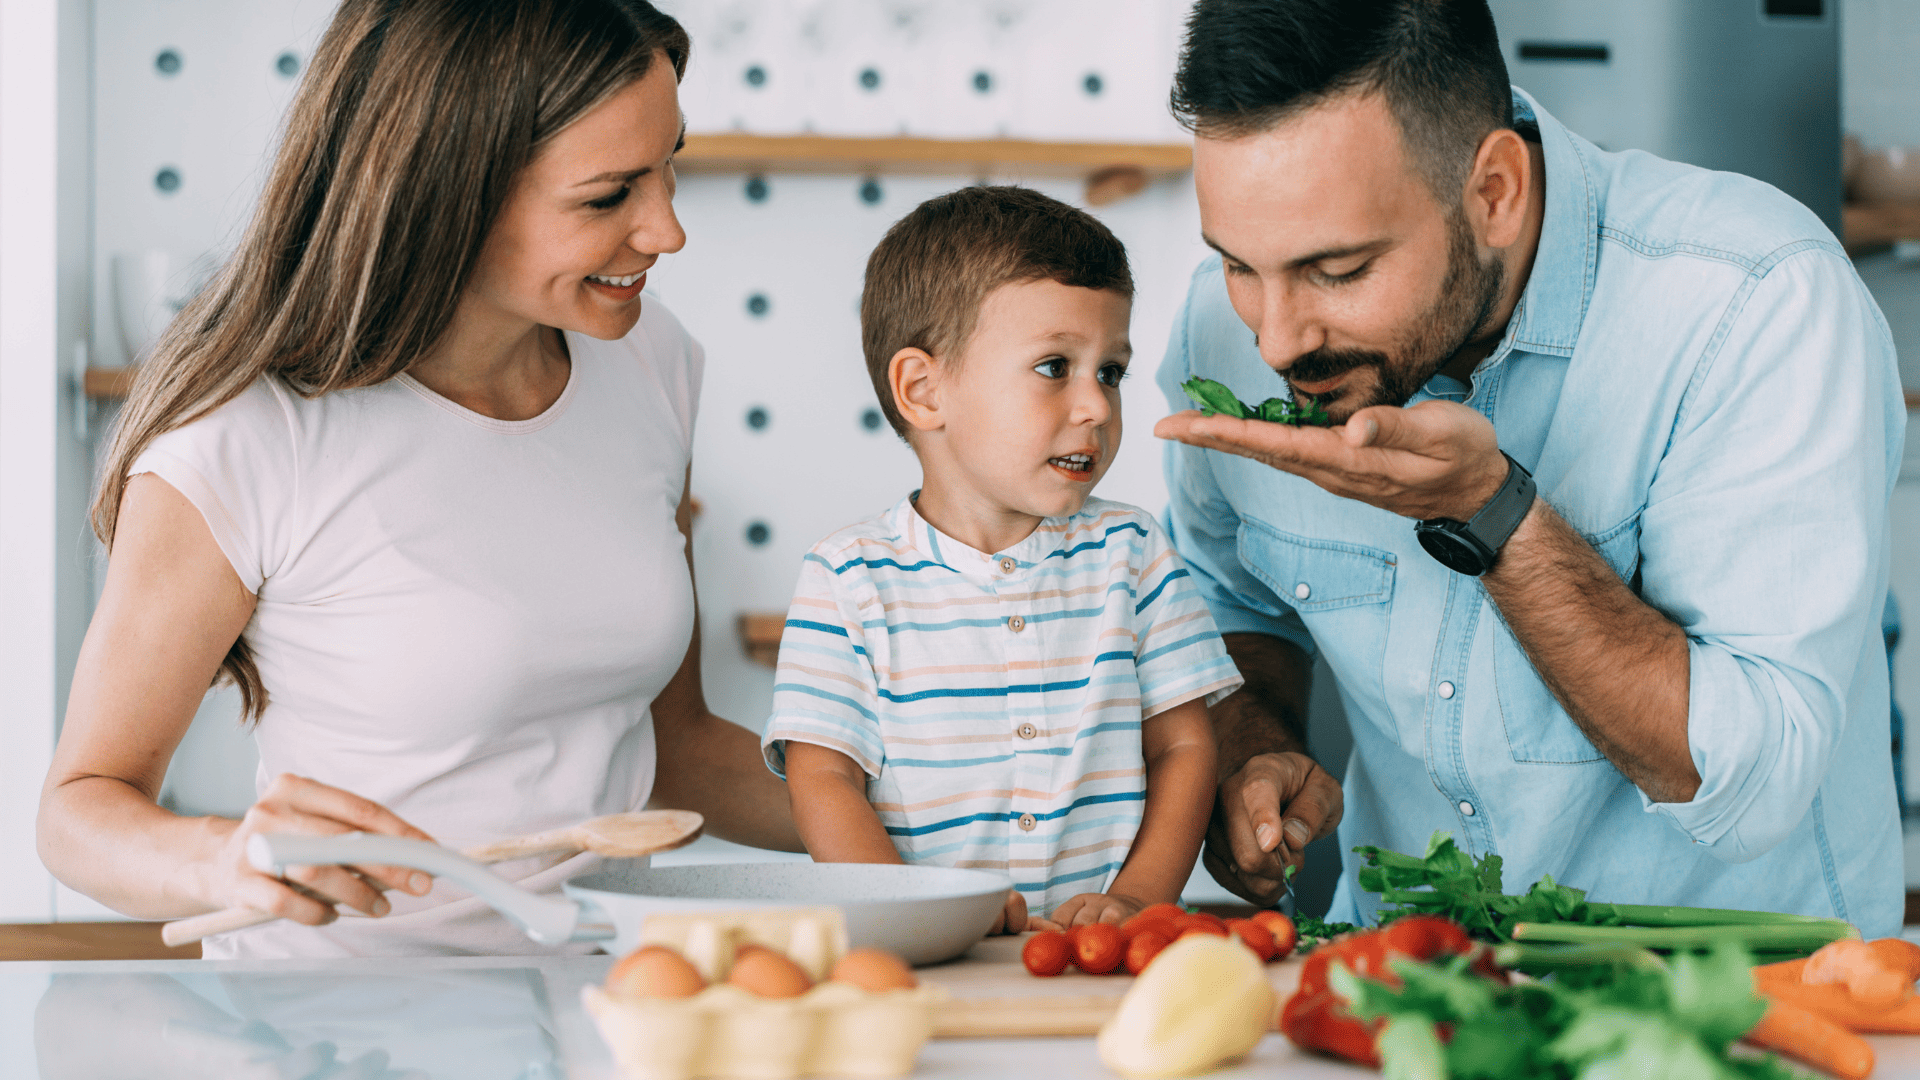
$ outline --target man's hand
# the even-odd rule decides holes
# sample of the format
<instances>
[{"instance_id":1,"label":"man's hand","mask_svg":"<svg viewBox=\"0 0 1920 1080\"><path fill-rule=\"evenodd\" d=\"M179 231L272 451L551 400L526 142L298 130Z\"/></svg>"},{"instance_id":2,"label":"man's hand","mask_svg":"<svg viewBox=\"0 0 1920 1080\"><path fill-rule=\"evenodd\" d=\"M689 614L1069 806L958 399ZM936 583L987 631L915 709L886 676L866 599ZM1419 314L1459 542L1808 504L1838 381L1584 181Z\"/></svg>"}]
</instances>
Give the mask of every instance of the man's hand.
<instances>
[{"instance_id":1,"label":"man's hand","mask_svg":"<svg viewBox=\"0 0 1920 1080\"><path fill-rule=\"evenodd\" d=\"M1509 465L1499 451L1492 423L1478 411L1457 403L1434 400L1406 408L1375 406L1357 411L1341 426L1329 428L1300 427L1185 411L1164 418L1156 425L1155 436L1242 456L1304 478L1330 492L1418 520L1446 517L1465 521L1493 498L1506 478Z\"/></svg>"},{"instance_id":2,"label":"man's hand","mask_svg":"<svg viewBox=\"0 0 1920 1080\"><path fill-rule=\"evenodd\" d=\"M1286 891L1285 867L1301 865L1308 842L1333 832L1343 814L1343 794L1337 782L1307 756L1297 753L1266 753L1250 758L1239 770L1222 781L1203 853L1203 863L1216 881L1240 897L1258 905L1270 906Z\"/></svg>"}]
</instances>

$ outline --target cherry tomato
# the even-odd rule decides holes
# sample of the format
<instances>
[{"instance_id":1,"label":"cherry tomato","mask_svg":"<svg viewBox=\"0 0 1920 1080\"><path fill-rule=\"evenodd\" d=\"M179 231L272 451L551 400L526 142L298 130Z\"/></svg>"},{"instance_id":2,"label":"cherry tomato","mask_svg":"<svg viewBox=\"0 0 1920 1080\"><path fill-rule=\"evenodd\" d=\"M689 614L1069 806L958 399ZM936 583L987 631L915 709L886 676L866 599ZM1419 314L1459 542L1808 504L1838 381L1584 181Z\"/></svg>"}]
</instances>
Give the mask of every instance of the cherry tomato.
<instances>
[{"instance_id":1,"label":"cherry tomato","mask_svg":"<svg viewBox=\"0 0 1920 1080\"><path fill-rule=\"evenodd\" d=\"M1170 943L1170 938L1157 928L1151 926L1141 930L1128 942L1125 961L1126 970L1131 974L1138 975L1142 973L1155 956Z\"/></svg>"},{"instance_id":2,"label":"cherry tomato","mask_svg":"<svg viewBox=\"0 0 1920 1080\"><path fill-rule=\"evenodd\" d=\"M1250 919L1235 919L1227 921L1227 927L1230 933L1242 942L1264 962L1273 959L1277 950L1273 935L1258 923Z\"/></svg>"},{"instance_id":3,"label":"cherry tomato","mask_svg":"<svg viewBox=\"0 0 1920 1080\"><path fill-rule=\"evenodd\" d=\"M1265 910L1255 913L1250 920L1264 928L1273 936L1276 948L1274 959L1284 959L1297 947L1298 937L1297 929L1290 918L1278 911Z\"/></svg>"},{"instance_id":4,"label":"cherry tomato","mask_svg":"<svg viewBox=\"0 0 1920 1080\"><path fill-rule=\"evenodd\" d=\"M1068 963L1070 947L1066 933L1052 931L1043 931L1036 934L1025 943L1022 950L1022 961L1029 972L1036 976L1057 976L1064 971Z\"/></svg>"},{"instance_id":5,"label":"cherry tomato","mask_svg":"<svg viewBox=\"0 0 1920 1080\"><path fill-rule=\"evenodd\" d=\"M1072 942L1072 959L1079 968L1091 974L1104 974L1119 967L1125 956L1126 942L1115 924L1093 923L1074 928L1079 932Z\"/></svg>"},{"instance_id":6,"label":"cherry tomato","mask_svg":"<svg viewBox=\"0 0 1920 1080\"><path fill-rule=\"evenodd\" d=\"M1229 936L1223 921L1201 913L1185 915L1174 920L1174 928L1177 932L1176 938L1184 936L1190 932L1199 932L1222 937Z\"/></svg>"}]
</instances>

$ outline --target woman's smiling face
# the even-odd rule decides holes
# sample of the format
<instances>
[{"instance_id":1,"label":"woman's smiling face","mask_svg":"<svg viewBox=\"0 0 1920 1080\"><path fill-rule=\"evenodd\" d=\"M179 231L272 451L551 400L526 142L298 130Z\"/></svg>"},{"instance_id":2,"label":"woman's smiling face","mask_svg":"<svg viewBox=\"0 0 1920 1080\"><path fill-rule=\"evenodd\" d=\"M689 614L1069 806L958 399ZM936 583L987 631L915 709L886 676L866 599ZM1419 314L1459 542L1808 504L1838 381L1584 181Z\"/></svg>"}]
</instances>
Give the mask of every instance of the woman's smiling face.
<instances>
[{"instance_id":1,"label":"woman's smiling face","mask_svg":"<svg viewBox=\"0 0 1920 1080\"><path fill-rule=\"evenodd\" d=\"M639 319L646 272L662 255L682 249L686 236L671 206L676 184L671 160L684 138L674 67L661 52L642 78L620 90L552 138L522 172L488 236L468 287L468 301L479 301L497 316L578 332L604 341L624 337Z\"/></svg>"}]
</instances>

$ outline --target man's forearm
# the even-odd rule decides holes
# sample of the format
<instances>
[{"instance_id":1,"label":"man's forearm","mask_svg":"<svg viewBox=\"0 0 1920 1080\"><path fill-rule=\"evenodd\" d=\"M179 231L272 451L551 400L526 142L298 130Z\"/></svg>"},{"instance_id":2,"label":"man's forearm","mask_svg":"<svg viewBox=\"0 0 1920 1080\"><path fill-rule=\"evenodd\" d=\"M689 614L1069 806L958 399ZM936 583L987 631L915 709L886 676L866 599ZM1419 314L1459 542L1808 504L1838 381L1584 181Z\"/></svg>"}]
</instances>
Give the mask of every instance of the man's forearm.
<instances>
[{"instance_id":1,"label":"man's forearm","mask_svg":"<svg viewBox=\"0 0 1920 1080\"><path fill-rule=\"evenodd\" d=\"M1217 745L1217 769L1221 778L1232 775L1254 756L1270 753L1307 753L1307 709L1312 667L1304 651L1284 639L1258 633L1230 633L1223 635L1225 645L1246 683L1238 690L1208 709Z\"/></svg>"},{"instance_id":2,"label":"man's forearm","mask_svg":"<svg viewBox=\"0 0 1920 1080\"><path fill-rule=\"evenodd\" d=\"M1689 802L1701 783L1688 744L1689 651L1685 631L1631 592L1599 554L1541 498L1501 551L1494 568L1481 579L1488 594L1552 693L1595 746L1631 781L1656 802Z\"/></svg>"}]
</instances>

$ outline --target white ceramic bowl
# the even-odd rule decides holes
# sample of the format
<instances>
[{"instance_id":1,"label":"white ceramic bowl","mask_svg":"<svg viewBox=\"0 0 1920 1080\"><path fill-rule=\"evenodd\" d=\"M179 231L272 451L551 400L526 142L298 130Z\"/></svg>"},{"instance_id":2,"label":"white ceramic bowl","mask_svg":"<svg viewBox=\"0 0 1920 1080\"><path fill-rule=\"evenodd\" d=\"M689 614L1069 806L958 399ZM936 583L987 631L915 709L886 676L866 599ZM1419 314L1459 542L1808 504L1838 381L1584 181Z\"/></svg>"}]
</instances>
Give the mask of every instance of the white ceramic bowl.
<instances>
[{"instance_id":1,"label":"white ceramic bowl","mask_svg":"<svg viewBox=\"0 0 1920 1080\"><path fill-rule=\"evenodd\" d=\"M983 938L997 918L1012 882L1006 877L985 871L904 865L783 863L744 863L634 869L583 876L564 885L567 895L597 902L614 920L618 936L607 948L618 956L636 948L641 925L648 914L767 907L830 905L844 909L850 946L887 949L917 966L955 958Z\"/></svg>"}]
</instances>

